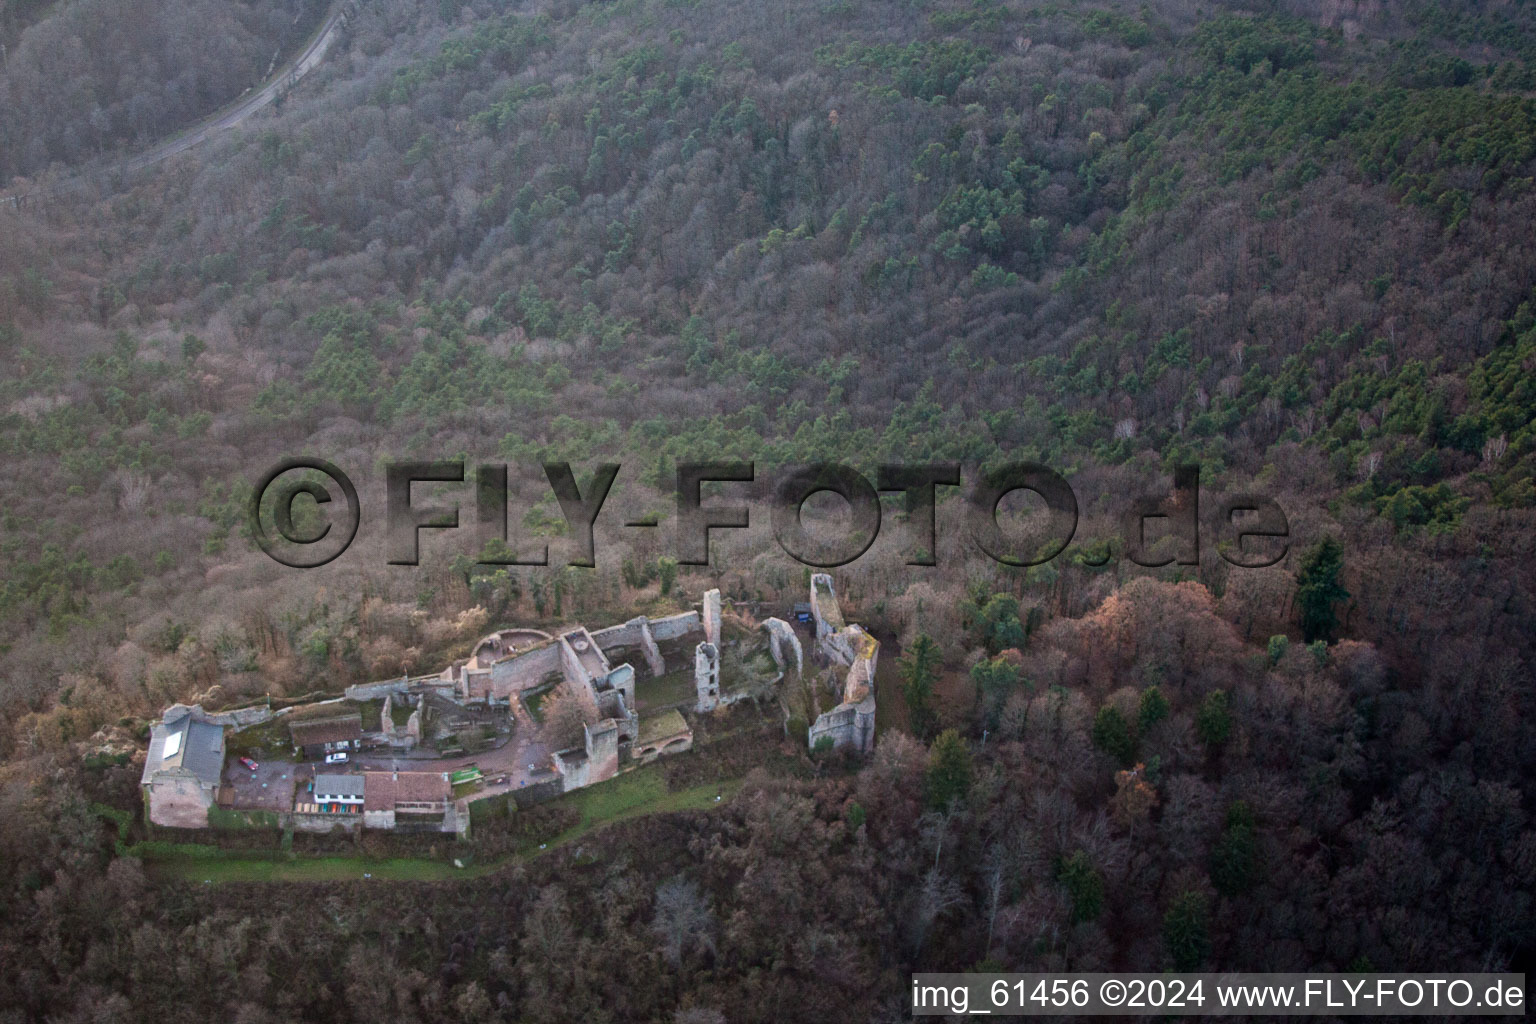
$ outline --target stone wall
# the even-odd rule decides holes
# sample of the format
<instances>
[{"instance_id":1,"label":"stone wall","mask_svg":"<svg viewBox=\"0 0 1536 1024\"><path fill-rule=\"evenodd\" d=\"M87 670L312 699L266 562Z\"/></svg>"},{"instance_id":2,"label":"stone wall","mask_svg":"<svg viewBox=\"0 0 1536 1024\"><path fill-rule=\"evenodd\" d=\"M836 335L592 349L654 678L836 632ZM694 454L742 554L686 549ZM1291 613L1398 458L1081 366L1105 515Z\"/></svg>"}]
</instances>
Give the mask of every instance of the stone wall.
<instances>
[{"instance_id":1,"label":"stone wall","mask_svg":"<svg viewBox=\"0 0 1536 1024\"><path fill-rule=\"evenodd\" d=\"M642 618L641 627L641 647L648 667L653 677L659 677L665 674L666 668L663 657L648 624Z\"/></svg>"},{"instance_id":2,"label":"stone wall","mask_svg":"<svg viewBox=\"0 0 1536 1024\"><path fill-rule=\"evenodd\" d=\"M703 594L701 619L705 634L704 642L719 647L721 635L721 597L719 589L712 589Z\"/></svg>"},{"instance_id":3,"label":"stone wall","mask_svg":"<svg viewBox=\"0 0 1536 1024\"><path fill-rule=\"evenodd\" d=\"M840 606L830 575L818 572L811 577L810 600L816 635L818 642L823 638L836 633L845 626Z\"/></svg>"},{"instance_id":4,"label":"stone wall","mask_svg":"<svg viewBox=\"0 0 1536 1024\"><path fill-rule=\"evenodd\" d=\"M393 720L393 694L387 694L384 699L380 714L380 732L388 743L392 745L397 744L396 729Z\"/></svg>"},{"instance_id":5,"label":"stone wall","mask_svg":"<svg viewBox=\"0 0 1536 1024\"><path fill-rule=\"evenodd\" d=\"M636 686L636 678L635 669L627 663L621 663L610 672L607 679L609 685L623 694L626 707L633 709L636 704L635 690Z\"/></svg>"},{"instance_id":6,"label":"stone wall","mask_svg":"<svg viewBox=\"0 0 1536 1024\"><path fill-rule=\"evenodd\" d=\"M591 781L590 760L581 748L573 748L569 750L555 752L552 757L561 776L562 792L567 792L584 787Z\"/></svg>"},{"instance_id":7,"label":"stone wall","mask_svg":"<svg viewBox=\"0 0 1536 1024\"><path fill-rule=\"evenodd\" d=\"M713 643L705 642L697 646L695 655L696 711L703 712L711 711L719 705L720 695L720 659L717 647Z\"/></svg>"},{"instance_id":8,"label":"stone wall","mask_svg":"<svg viewBox=\"0 0 1536 1024\"><path fill-rule=\"evenodd\" d=\"M266 706L256 706L210 715L208 719L216 724L232 726L238 730L262 724L289 710L283 709L276 711Z\"/></svg>"},{"instance_id":9,"label":"stone wall","mask_svg":"<svg viewBox=\"0 0 1536 1024\"><path fill-rule=\"evenodd\" d=\"M556 798L566 790L561 778L557 777L553 779L512 790L510 796L519 809L526 809L540 803Z\"/></svg>"},{"instance_id":10,"label":"stone wall","mask_svg":"<svg viewBox=\"0 0 1536 1024\"><path fill-rule=\"evenodd\" d=\"M365 810L363 814L363 822L366 828L383 829L393 829L395 825L395 813L393 809L387 810Z\"/></svg>"},{"instance_id":11,"label":"stone wall","mask_svg":"<svg viewBox=\"0 0 1536 1024\"><path fill-rule=\"evenodd\" d=\"M854 659L845 678L843 697L844 702L860 702L866 694L873 695L875 687L875 670L880 644L859 627L855 626L845 631L855 650Z\"/></svg>"},{"instance_id":12,"label":"stone wall","mask_svg":"<svg viewBox=\"0 0 1536 1024\"><path fill-rule=\"evenodd\" d=\"M842 705L837 708L819 715L808 729L808 744L813 750L819 741L825 737L831 737L834 748L853 744L856 719L856 709L849 705Z\"/></svg>"},{"instance_id":13,"label":"stone wall","mask_svg":"<svg viewBox=\"0 0 1536 1024\"><path fill-rule=\"evenodd\" d=\"M410 687L410 680L403 677L397 680L360 684L355 684L347 687L344 692L346 699L359 702L367 701L380 698L390 694L402 694L408 691Z\"/></svg>"},{"instance_id":14,"label":"stone wall","mask_svg":"<svg viewBox=\"0 0 1536 1024\"><path fill-rule=\"evenodd\" d=\"M162 721L180 717L183 711L191 714L196 721L241 729L264 723L289 712L292 708L273 709L266 705L259 705L222 712L206 712L200 704L186 705L178 703L167 708L162 714Z\"/></svg>"},{"instance_id":15,"label":"stone wall","mask_svg":"<svg viewBox=\"0 0 1536 1024\"><path fill-rule=\"evenodd\" d=\"M589 783L604 781L617 773L619 756L618 750L619 734L618 724L612 720L605 720L587 728L587 750L589 761Z\"/></svg>"},{"instance_id":16,"label":"stone wall","mask_svg":"<svg viewBox=\"0 0 1536 1024\"><path fill-rule=\"evenodd\" d=\"M876 694L874 677L879 643L859 625L845 623L830 576L816 573L811 580L811 602L816 628L816 653L832 665L846 668L839 679L841 704L817 717L808 730L808 743L813 748L822 739L830 739L834 747L851 746L866 752L873 747Z\"/></svg>"},{"instance_id":17,"label":"stone wall","mask_svg":"<svg viewBox=\"0 0 1536 1024\"><path fill-rule=\"evenodd\" d=\"M647 632L648 618L640 616L621 624L590 632L595 643L606 653L611 647L634 647L643 645L642 633Z\"/></svg>"},{"instance_id":18,"label":"stone wall","mask_svg":"<svg viewBox=\"0 0 1536 1024\"><path fill-rule=\"evenodd\" d=\"M797 673L803 671L803 650L799 639L790 624L778 618L768 618L763 623L763 627L768 633L771 653L781 673L787 673L789 669L788 656L793 653L793 668Z\"/></svg>"},{"instance_id":19,"label":"stone wall","mask_svg":"<svg viewBox=\"0 0 1536 1024\"><path fill-rule=\"evenodd\" d=\"M561 670L563 645L557 641L551 641L543 646L497 662L491 667L491 696L499 700L504 700L512 694L538 685L546 676Z\"/></svg>"},{"instance_id":20,"label":"stone wall","mask_svg":"<svg viewBox=\"0 0 1536 1024\"><path fill-rule=\"evenodd\" d=\"M650 627L650 621L644 616L640 616L619 625L596 631L590 634L598 647L607 656L615 650L637 648L645 659L647 667L653 677L664 675L666 671L665 663Z\"/></svg>"},{"instance_id":21,"label":"stone wall","mask_svg":"<svg viewBox=\"0 0 1536 1024\"><path fill-rule=\"evenodd\" d=\"M700 614L695 610L649 621L649 628L656 641L672 640L702 629Z\"/></svg>"},{"instance_id":22,"label":"stone wall","mask_svg":"<svg viewBox=\"0 0 1536 1024\"><path fill-rule=\"evenodd\" d=\"M830 737L834 748L851 746L863 751L872 750L874 737L875 700L872 693L867 699L857 704L843 704L819 716L808 730L808 743L812 750L823 737Z\"/></svg>"},{"instance_id":23,"label":"stone wall","mask_svg":"<svg viewBox=\"0 0 1536 1024\"><path fill-rule=\"evenodd\" d=\"M366 814L308 814L295 812L289 816L293 828L297 831L312 833L327 833L337 829L350 833L355 832L364 825Z\"/></svg>"},{"instance_id":24,"label":"stone wall","mask_svg":"<svg viewBox=\"0 0 1536 1024\"><path fill-rule=\"evenodd\" d=\"M650 744L636 749L635 755L636 761L640 764L647 764L656 760L661 756L685 752L692 749L693 739L691 735L680 735L666 740Z\"/></svg>"}]
</instances>

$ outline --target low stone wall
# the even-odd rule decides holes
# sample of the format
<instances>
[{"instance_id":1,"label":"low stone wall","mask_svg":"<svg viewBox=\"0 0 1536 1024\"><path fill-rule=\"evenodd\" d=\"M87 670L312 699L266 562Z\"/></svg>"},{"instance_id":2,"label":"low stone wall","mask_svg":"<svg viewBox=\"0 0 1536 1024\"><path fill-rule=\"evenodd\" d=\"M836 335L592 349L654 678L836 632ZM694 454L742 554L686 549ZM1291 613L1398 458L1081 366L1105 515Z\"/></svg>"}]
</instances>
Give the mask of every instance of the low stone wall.
<instances>
[{"instance_id":1,"label":"low stone wall","mask_svg":"<svg viewBox=\"0 0 1536 1024\"><path fill-rule=\"evenodd\" d=\"M558 776L546 781L512 790L509 795L518 809L522 810L559 797L565 790L562 779Z\"/></svg>"},{"instance_id":2,"label":"low stone wall","mask_svg":"<svg viewBox=\"0 0 1536 1024\"><path fill-rule=\"evenodd\" d=\"M355 832L365 823L363 814L344 815L338 814L316 814L294 813L290 816L292 827L297 831L313 833L326 833L338 828L346 832Z\"/></svg>"},{"instance_id":3,"label":"low stone wall","mask_svg":"<svg viewBox=\"0 0 1536 1024\"><path fill-rule=\"evenodd\" d=\"M208 716L218 724L231 726L237 729L242 729L262 724L287 711L289 709L281 709L277 711L265 706L257 706Z\"/></svg>"},{"instance_id":4,"label":"low stone wall","mask_svg":"<svg viewBox=\"0 0 1536 1024\"><path fill-rule=\"evenodd\" d=\"M261 724L287 712L290 708L273 709L265 704L220 712L206 712L200 704L186 705L177 703L167 708L162 714L162 720L180 717L183 711L191 713L195 720L211 724L241 729Z\"/></svg>"},{"instance_id":5,"label":"low stone wall","mask_svg":"<svg viewBox=\"0 0 1536 1024\"><path fill-rule=\"evenodd\" d=\"M648 764L665 755L685 752L692 749L694 739L688 734L683 734L649 744L637 748L634 757L638 764Z\"/></svg>"},{"instance_id":6,"label":"low stone wall","mask_svg":"<svg viewBox=\"0 0 1536 1024\"><path fill-rule=\"evenodd\" d=\"M346 699L354 701L366 701L381 698L390 694L400 694L408 691L411 684L409 679L402 678L397 680L364 684L355 684L346 688L345 693Z\"/></svg>"}]
</instances>

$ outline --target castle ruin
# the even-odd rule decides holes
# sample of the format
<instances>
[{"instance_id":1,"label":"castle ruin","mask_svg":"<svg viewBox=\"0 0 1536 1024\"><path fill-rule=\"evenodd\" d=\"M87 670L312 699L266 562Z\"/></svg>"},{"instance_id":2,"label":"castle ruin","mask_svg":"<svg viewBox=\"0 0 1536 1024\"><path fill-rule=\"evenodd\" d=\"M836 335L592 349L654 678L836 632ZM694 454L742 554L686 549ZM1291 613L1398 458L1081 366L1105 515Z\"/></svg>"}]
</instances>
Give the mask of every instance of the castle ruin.
<instances>
[{"instance_id":1,"label":"castle ruin","mask_svg":"<svg viewBox=\"0 0 1536 1024\"><path fill-rule=\"evenodd\" d=\"M830 575L819 573L811 577L811 606L815 632L815 650L818 656L832 667L830 681L841 701L836 707L817 716L808 731L808 744L813 749L825 739L835 748L850 746L866 752L873 748L876 703L875 670L880 644L858 624L845 624Z\"/></svg>"}]
</instances>

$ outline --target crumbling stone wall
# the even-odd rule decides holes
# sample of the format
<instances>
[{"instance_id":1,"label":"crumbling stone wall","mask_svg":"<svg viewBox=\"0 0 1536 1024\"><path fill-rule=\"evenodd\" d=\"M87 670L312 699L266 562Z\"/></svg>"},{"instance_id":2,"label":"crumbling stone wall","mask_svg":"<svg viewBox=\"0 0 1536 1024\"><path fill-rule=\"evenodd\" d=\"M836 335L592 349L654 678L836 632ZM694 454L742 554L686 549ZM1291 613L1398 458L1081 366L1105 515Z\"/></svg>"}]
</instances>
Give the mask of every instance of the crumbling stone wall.
<instances>
[{"instance_id":1,"label":"crumbling stone wall","mask_svg":"<svg viewBox=\"0 0 1536 1024\"><path fill-rule=\"evenodd\" d=\"M659 677L665 674L666 670L665 662L660 650L647 622L642 619L640 626L641 647L649 669L654 677Z\"/></svg>"},{"instance_id":2,"label":"crumbling stone wall","mask_svg":"<svg viewBox=\"0 0 1536 1024\"><path fill-rule=\"evenodd\" d=\"M636 704L635 688L636 684L635 669L630 665L626 663L617 666L609 674L607 678L608 685L623 694L625 706L632 709Z\"/></svg>"},{"instance_id":3,"label":"crumbling stone wall","mask_svg":"<svg viewBox=\"0 0 1536 1024\"><path fill-rule=\"evenodd\" d=\"M705 634L704 642L711 644L718 648L721 641L721 597L719 589L712 589L703 594L701 618Z\"/></svg>"},{"instance_id":4,"label":"crumbling stone wall","mask_svg":"<svg viewBox=\"0 0 1536 1024\"><path fill-rule=\"evenodd\" d=\"M700 613L694 611L690 611L649 621L649 628L654 638L658 641L672 640L702 629Z\"/></svg>"},{"instance_id":5,"label":"crumbling stone wall","mask_svg":"<svg viewBox=\"0 0 1536 1024\"><path fill-rule=\"evenodd\" d=\"M410 680L405 678L394 680L348 686L344 692L347 700L362 702L374 699L391 694L402 694L408 691L410 686Z\"/></svg>"},{"instance_id":6,"label":"crumbling stone wall","mask_svg":"<svg viewBox=\"0 0 1536 1024\"><path fill-rule=\"evenodd\" d=\"M856 712L853 707L844 705L818 716L815 722L808 728L808 744L813 750L822 738L830 738L834 747L840 747L853 744Z\"/></svg>"},{"instance_id":7,"label":"crumbling stone wall","mask_svg":"<svg viewBox=\"0 0 1536 1024\"><path fill-rule=\"evenodd\" d=\"M514 693L536 686L549 674L562 670L562 643L553 640L544 645L497 662L491 667L491 683L490 696L498 700L504 700Z\"/></svg>"},{"instance_id":8,"label":"crumbling stone wall","mask_svg":"<svg viewBox=\"0 0 1536 1024\"><path fill-rule=\"evenodd\" d=\"M844 628L844 621L831 576L824 573L812 574L810 585L810 601L818 644L826 637L833 635Z\"/></svg>"},{"instance_id":9,"label":"crumbling stone wall","mask_svg":"<svg viewBox=\"0 0 1536 1024\"><path fill-rule=\"evenodd\" d=\"M794 672L803 672L803 649L798 637L789 623L777 618L768 618L763 623L763 627L768 632L771 653L780 671L789 672L788 656L792 652Z\"/></svg>"},{"instance_id":10,"label":"crumbling stone wall","mask_svg":"<svg viewBox=\"0 0 1536 1024\"><path fill-rule=\"evenodd\" d=\"M665 663L647 618L641 615L622 624L591 633L593 640L605 654L616 648L633 647L640 649L653 677L665 674Z\"/></svg>"},{"instance_id":11,"label":"crumbling stone wall","mask_svg":"<svg viewBox=\"0 0 1536 1024\"><path fill-rule=\"evenodd\" d=\"M180 718L184 713L191 714L196 721L241 729L264 723L290 710L286 708L275 711L268 706L262 705L221 712L206 712L200 704L188 705L177 703L165 709L162 715L162 720L170 721Z\"/></svg>"},{"instance_id":12,"label":"crumbling stone wall","mask_svg":"<svg viewBox=\"0 0 1536 1024\"><path fill-rule=\"evenodd\" d=\"M843 698L845 702L858 702L865 693L874 693L876 659L878 652L878 643L871 643L869 650L865 653L861 653L849 669L845 681Z\"/></svg>"},{"instance_id":13,"label":"crumbling stone wall","mask_svg":"<svg viewBox=\"0 0 1536 1024\"><path fill-rule=\"evenodd\" d=\"M816 651L827 661L847 669L841 675L841 704L819 716L808 730L808 741L813 748L823 738L830 737L835 747L850 745L866 752L873 747L876 698L874 679L879 643L858 624L845 624L829 575L816 573L811 580L811 600L816 627Z\"/></svg>"},{"instance_id":14,"label":"crumbling stone wall","mask_svg":"<svg viewBox=\"0 0 1536 1024\"><path fill-rule=\"evenodd\" d=\"M386 695L381 708L380 723L380 731L388 743L392 745L397 743L396 730L393 720L393 693Z\"/></svg>"},{"instance_id":15,"label":"crumbling stone wall","mask_svg":"<svg viewBox=\"0 0 1536 1024\"><path fill-rule=\"evenodd\" d=\"M641 645L641 626L648 623L648 619L643 615L617 625L589 632L595 642L605 653L613 647L632 647Z\"/></svg>"},{"instance_id":16,"label":"crumbling stone wall","mask_svg":"<svg viewBox=\"0 0 1536 1024\"><path fill-rule=\"evenodd\" d=\"M850 746L865 752L873 748L874 730L875 702L872 694L867 700L858 704L843 704L832 710L819 715L814 723L808 728L808 744L813 750L824 737L829 737L834 748Z\"/></svg>"}]
</instances>

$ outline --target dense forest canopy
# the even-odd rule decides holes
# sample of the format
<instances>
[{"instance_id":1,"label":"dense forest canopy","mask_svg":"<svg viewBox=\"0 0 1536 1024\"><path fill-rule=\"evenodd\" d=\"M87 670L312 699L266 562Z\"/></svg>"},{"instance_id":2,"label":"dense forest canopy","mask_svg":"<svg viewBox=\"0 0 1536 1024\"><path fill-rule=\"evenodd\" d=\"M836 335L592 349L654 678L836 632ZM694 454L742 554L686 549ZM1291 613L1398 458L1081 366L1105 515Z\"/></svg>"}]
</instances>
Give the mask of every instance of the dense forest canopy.
<instances>
[{"instance_id":1,"label":"dense forest canopy","mask_svg":"<svg viewBox=\"0 0 1536 1024\"><path fill-rule=\"evenodd\" d=\"M163 0L65 0L51 6L26 0L6 0L0 19L0 43L8 47L0 69L0 178L40 172L56 164L71 165L114 152L121 143L141 145L174 132L252 87L276 67L280 58L310 32L323 6L316 0L258 0L248 3L170 3Z\"/></svg>"},{"instance_id":2,"label":"dense forest canopy","mask_svg":"<svg viewBox=\"0 0 1536 1024\"><path fill-rule=\"evenodd\" d=\"M329 59L271 111L153 169L125 176L113 161L239 95L322 16L318 4L14 3L0 13L0 173L53 199L0 217L0 681L3 800L0 1019L64 1019L741 1020L905 1018L904 981L912 969L1503 969L1530 960L1536 831L1531 828L1536 418L1536 8L1525 0L1029 3L1012 0L648 0L359 4ZM562 622L716 587L774 608L804 598L805 574L756 532L719 538L713 565L679 577L669 540L601 525L597 569L491 570L434 539L417 569L384 565L382 462L456 457L512 463L513 528L560 546L561 516L537 463L622 461L613 504L670 518L675 464L727 457L785 464L1041 460L1071 478L1084 514L1072 546L1048 566L1009 571L942 529L937 568L913 569L895 539L839 573L845 600L903 663L903 712L867 761L783 752L722 809L642 819L478 880L430 885L192 886L158 875L143 849L134 764L114 763L165 703L290 694L430 670L463 653L467 609L499 622ZM1165 489L1176 465L1198 464L1204 489L1271 494L1288 513L1291 553L1272 569L1233 570L1209 547L1200 565L1143 570L1121 557L1120 521L1132 497ZM322 570L283 570L254 549L243 516L251 482L279 457L303 452L346 466L370 510L354 550Z\"/></svg>"}]
</instances>

